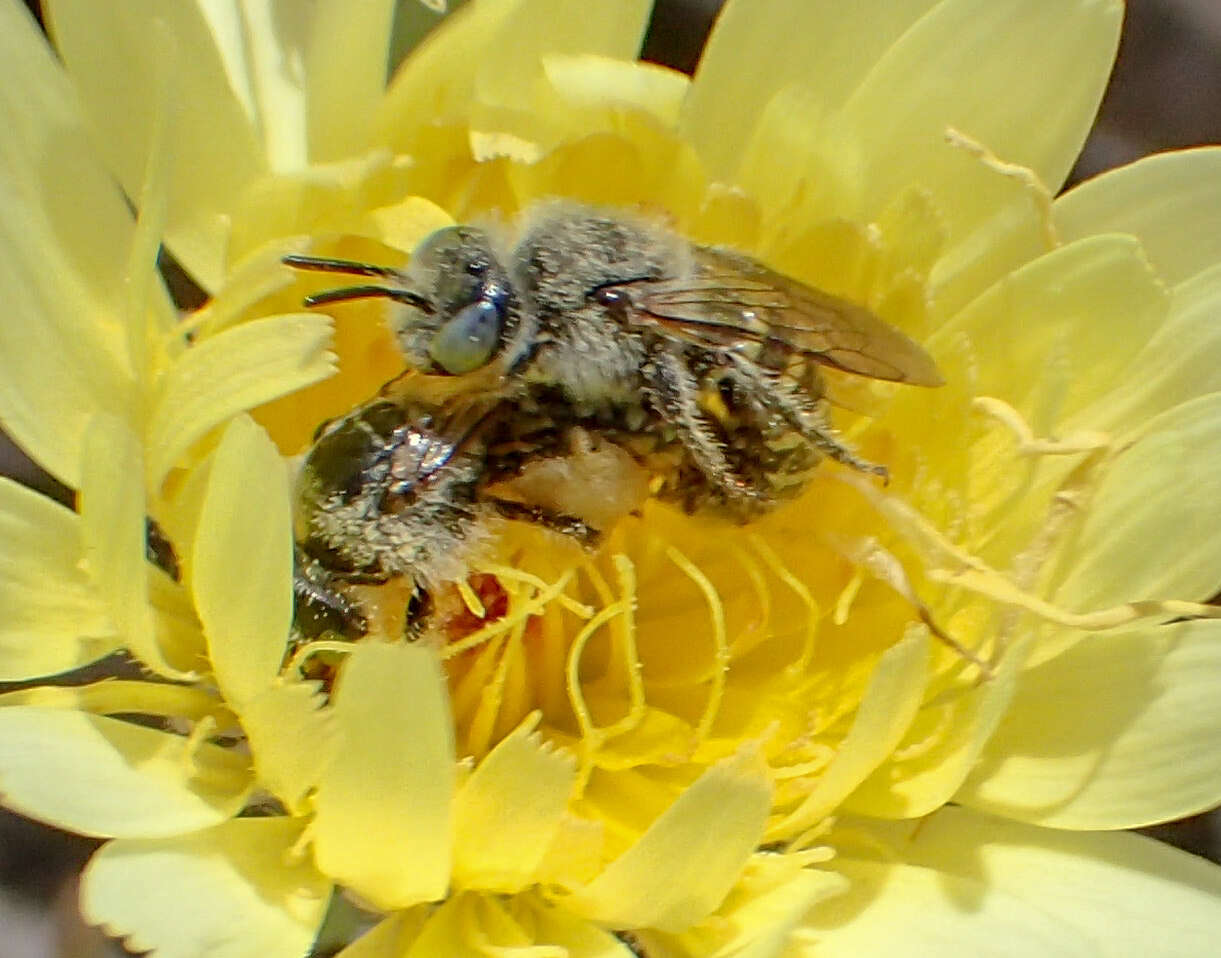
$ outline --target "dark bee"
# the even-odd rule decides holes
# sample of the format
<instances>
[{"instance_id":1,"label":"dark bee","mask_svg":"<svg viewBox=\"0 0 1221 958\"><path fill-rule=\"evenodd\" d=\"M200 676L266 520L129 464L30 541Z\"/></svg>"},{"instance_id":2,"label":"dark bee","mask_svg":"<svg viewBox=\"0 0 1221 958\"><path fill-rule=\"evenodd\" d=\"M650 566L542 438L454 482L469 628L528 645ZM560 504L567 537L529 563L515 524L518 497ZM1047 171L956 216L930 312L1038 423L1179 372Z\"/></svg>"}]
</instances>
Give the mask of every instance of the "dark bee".
<instances>
[{"instance_id":1,"label":"dark bee","mask_svg":"<svg viewBox=\"0 0 1221 958\"><path fill-rule=\"evenodd\" d=\"M294 518L297 553L295 585L297 629L309 638L330 631L348 635L364 633L369 625L351 590L353 586L380 585L402 575L420 587L459 575L477 527L476 487L483 470L483 451L477 427L488 411L487 405L465 407L451 414L376 398L341 419L322 426L302 464L297 483Z\"/></svg>"},{"instance_id":2,"label":"dark bee","mask_svg":"<svg viewBox=\"0 0 1221 958\"><path fill-rule=\"evenodd\" d=\"M431 607L431 591L441 584L461 579L496 519L524 519L592 545L598 533L582 520L515 492L513 480L529 474L529 463L577 460L581 455L557 443L571 441L574 431L556 427L555 420L506 416L507 406L494 400L452 401L440 406L381 395L338 420L322 426L305 457L297 479L294 504L296 629L303 639L331 632L350 637L369 631L369 605L392 607L385 617L405 618L407 632L418 631ZM382 586L394 582L406 585L398 592L406 607L396 611ZM606 471L604 457L596 467Z\"/></svg>"}]
</instances>

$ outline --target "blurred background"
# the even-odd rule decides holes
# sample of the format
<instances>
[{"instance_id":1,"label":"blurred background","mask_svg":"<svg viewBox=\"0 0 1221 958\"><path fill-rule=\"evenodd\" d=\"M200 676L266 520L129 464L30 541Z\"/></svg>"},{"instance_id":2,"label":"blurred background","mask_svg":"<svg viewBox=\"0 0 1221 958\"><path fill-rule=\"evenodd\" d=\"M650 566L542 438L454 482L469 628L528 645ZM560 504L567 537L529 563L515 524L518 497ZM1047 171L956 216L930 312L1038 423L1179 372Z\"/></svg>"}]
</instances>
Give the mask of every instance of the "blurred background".
<instances>
[{"instance_id":1,"label":"blurred background","mask_svg":"<svg viewBox=\"0 0 1221 958\"><path fill-rule=\"evenodd\" d=\"M1156 151L1221 141L1221 0L1128 0L1126 21L1117 64L1096 125L1069 182L1075 182ZM0 808L0 958L98 958L125 954L120 948L80 924L75 906L75 877L97 843L27 821ZM721 0L658 0L645 49L646 58L690 72ZM1143 831L1195 854L1221 862L1221 819L1216 812ZM70 492L42 473L0 434L0 471L65 502L71 502ZM24 0L36 16L40 14L38 0ZM185 303L193 293L187 286L179 291ZM417 0L399 0L406 6Z\"/></svg>"}]
</instances>

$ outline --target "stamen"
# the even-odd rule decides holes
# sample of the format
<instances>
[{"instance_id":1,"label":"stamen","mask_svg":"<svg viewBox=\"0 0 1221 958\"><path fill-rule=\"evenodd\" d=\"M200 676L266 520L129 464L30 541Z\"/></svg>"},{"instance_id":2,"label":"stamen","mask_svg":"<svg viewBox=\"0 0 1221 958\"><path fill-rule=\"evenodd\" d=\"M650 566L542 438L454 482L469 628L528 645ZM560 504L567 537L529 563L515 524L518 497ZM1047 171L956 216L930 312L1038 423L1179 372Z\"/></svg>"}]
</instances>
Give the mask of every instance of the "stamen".
<instances>
[{"instance_id":1,"label":"stamen","mask_svg":"<svg viewBox=\"0 0 1221 958\"><path fill-rule=\"evenodd\" d=\"M1031 198L1040 217L1045 242L1050 250L1058 246L1060 242L1052 213L1052 194L1033 171L1026 167L1001 160L985 146L970 136L952 127L946 127L945 138L951 146L961 149L998 174L1014 180L1023 186Z\"/></svg>"},{"instance_id":2,"label":"stamen","mask_svg":"<svg viewBox=\"0 0 1221 958\"><path fill-rule=\"evenodd\" d=\"M726 679L725 675L730 663L724 609L716 588L703 572L674 546L667 546L664 553L679 569L691 579L704 595L712 622L715 659L708 702L696 728L697 738L701 740L708 738L723 697Z\"/></svg>"},{"instance_id":3,"label":"stamen","mask_svg":"<svg viewBox=\"0 0 1221 958\"><path fill-rule=\"evenodd\" d=\"M194 778L201 770L196 759L199 749L216 731L216 722L210 715L206 715L194 724L187 738L183 755L186 773Z\"/></svg>"},{"instance_id":4,"label":"stamen","mask_svg":"<svg viewBox=\"0 0 1221 958\"><path fill-rule=\"evenodd\" d=\"M1085 631L1108 631L1150 618L1190 618L1221 619L1221 606L1178 600L1139 600L1089 613L1074 613L1060 608L1020 589L1002 575L990 569L966 569L958 571L929 569L927 575L935 581L962 588L1003 604L1019 607L1051 623Z\"/></svg>"},{"instance_id":5,"label":"stamen","mask_svg":"<svg viewBox=\"0 0 1221 958\"><path fill-rule=\"evenodd\" d=\"M828 478L844 483L861 493L897 533L915 548L927 564L964 568L987 569L986 563L950 542L946 536L912 506L897 497L878 489L871 483L854 473L846 471L828 472Z\"/></svg>"},{"instance_id":6,"label":"stamen","mask_svg":"<svg viewBox=\"0 0 1221 958\"><path fill-rule=\"evenodd\" d=\"M994 674L992 666L970 649L963 645L947 633L937 624L930 611L917 594L899 559L872 538L853 540L828 537L828 541L849 560L872 575L877 580L888 586L912 605L920 619L933 635L962 658L977 667L985 679L991 679Z\"/></svg>"},{"instance_id":7,"label":"stamen","mask_svg":"<svg viewBox=\"0 0 1221 958\"><path fill-rule=\"evenodd\" d=\"M637 649L635 620L636 592L635 566L625 554L615 554L612 558L619 583L624 612L620 619L622 642L620 666L626 676L629 707L628 713L620 721L605 729L608 735L632 729L643 719L645 712L645 697L641 669L641 663Z\"/></svg>"},{"instance_id":8,"label":"stamen","mask_svg":"<svg viewBox=\"0 0 1221 958\"><path fill-rule=\"evenodd\" d=\"M754 589L759 616L758 621L752 628L760 634L766 636L770 625L772 605L771 596L762 567L752 556L742 550L734 550L734 558L743 568ZM730 652L735 654L743 643L740 636L731 643Z\"/></svg>"},{"instance_id":9,"label":"stamen","mask_svg":"<svg viewBox=\"0 0 1221 958\"><path fill-rule=\"evenodd\" d=\"M491 680L483 687L475 713L467 726L467 753L480 757L489 750L497 721L504 703L504 694L509 670L515 659L520 657L526 622L524 618L515 625L502 648L496 670Z\"/></svg>"},{"instance_id":10,"label":"stamen","mask_svg":"<svg viewBox=\"0 0 1221 958\"><path fill-rule=\"evenodd\" d=\"M306 660L316 654L324 652L330 652L348 655L355 647L354 643L328 640L317 640L306 644L296 651L289 661L287 667L282 671L290 675L294 674L303 675L303 665Z\"/></svg>"},{"instance_id":11,"label":"stamen","mask_svg":"<svg viewBox=\"0 0 1221 958\"><path fill-rule=\"evenodd\" d=\"M637 650L634 612L636 603L636 587L635 568L626 555L616 554L612 557L620 587L620 597L607 603L608 607L615 606L621 609L619 646L612 646L612 653L616 666L625 674L628 699L628 707L624 716L608 725L597 727L597 744L634 729L643 719L646 712L645 697L639 655ZM593 566L585 571L605 587L605 582Z\"/></svg>"},{"instance_id":12,"label":"stamen","mask_svg":"<svg viewBox=\"0 0 1221 958\"><path fill-rule=\"evenodd\" d=\"M784 780L805 777L821 773L837 755L836 750L830 746L823 743L813 743L803 748L803 751L814 753L815 757L808 761L797 764L778 766L771 766L770 770L773 777L777 780Z\"/></svg>"},{"instance_id":13,"label":"stamen","mask_svg":"<svg viewBox=\"0 0 1221 958\"><path fill-rule=\"evenodd\" d=\"M479 705L483 691L491 681L495 670L499 665L501 653L508 640L508 635L499 635L490 640L464 675L460 678L451 691L451 707L457 726L462 727L470 723Z\"/></svg>"},{"instance_id":14,"label":"stamen","mask_svg":"<svg viewBox=\"0 0 1221 958\"><path fill-rule=\"evenodd\" d=\"M469 612L478 619L483 619L486 614L486 610L482 602L472 588L466 578L460 578L455 585L459 595Z\"/></svg>"},{"instance_id":15,"label":"stamen","mask_svg":"<svg viewBox=\"0 0 1221 958\"><path fill-rule=\"evenodd\" d=\"M547 604L557 599L575 573L571 570L566 572L555 582L519 604L511 599L509 612L504 616L465 637L461 640L447 645L440 651L441 659L447 660L485 643L495 636L507 633L519 623L543 610Z\"/></svg>"},{"instance_id":16,"label":"stamen","mask_svg":"<svg viewBox=\"0 0 1221 958\"><path fill-rule=\"evenodd\" d=\"M585 748L579 773L579 782L583 784L587 779L592 763L592 756L604 739L604 732L594 725L591 711L584 697L580 682L580 659L589 640L601 627L626 611L625 603L618 602L607 605L585 624L575 638L569 650L566 674L569 700L575 716Z\"/></svg>"},{"instance_id":17,"label":"stamen","mask_svg":"<svg viewBox=\"0 0 1221 958\"><path fill-rule=\"evenodd\" d=\"M1156 617L1221 618L1221 607L1179 600L1140 600L1091 613L1074 613L1060 608L1022 589L1007 577L976 557L954 545L913 507L893 496L874 489L871 484L846 471L833 477L858 490L887 519L894 530L918 550L927 565L925 573L930 580L963 588L1002 604L1018 607L1052 623L1086 631L1105 631ZM877 566L885 575L878 576L914 601L915 597L897 559L893 564L883 561ZM917 608L923 621L938 638L957 646L937 626L921 603ZM977 660L964 649L971 662ZM896 571L902 578L890 578Z\"/></svg>"},{"instance_id":18,"label":"stamen","mask_svg":"<svg viewBox=\"0 0 1221 958\"><path fill-rule=\"evenodd\" d=\"M540 577L526 571L493 563L479 563L473 566L476 570L496 577L501 580L517 582L529 585L539 591L547 590L550 586ZM559 605L581 618L587 620L593 616L595 610L581 603L566 593L560 593L555 600Z\"/></svg>"},{"instance_id":19,"label":"stamen","mask_svg":"<svg viewBox=\"0 0 1221 958\"><path fill-rule=\"evenodd\" d=\"M864 575L858 567L849 581L841 591L837 599L832 616L832 622L837 626L842 626L847 622L851 608L857 596L864 581Z\"/></svg>"},{"instance_id":20,"label":"stamen","mask_svg":"<svg viewBox=\"0 0 1221 958\"><path fill-rule=\"evenodd\" d=\"M749 536L748 540L762 560L777 578L794 592L807 611L806 622L806 635L800 660L788 667L799 675L807 672L813 660L817 634L819 614L819 606L806 586L785 564L779 556L759 534L754 533Z\"/></svg>"},{"instance_id":21,"label":"stamen","mask_svg":"<svg viewBox=\"0 0 1221 958\"><path fill-rule=\"evenodd\" d=\"M1019 455L1028 456L1053 455L1067 455L1107 448L1111 445L1111 439L1106 433L1090 430L1079 431L1062 440L1036 438L1026 421L1014 407L1000 399L988 396L977 396L972 401L972 407L998 421L1013 433L1017 441Z\"/></svg>"}]
</instances>

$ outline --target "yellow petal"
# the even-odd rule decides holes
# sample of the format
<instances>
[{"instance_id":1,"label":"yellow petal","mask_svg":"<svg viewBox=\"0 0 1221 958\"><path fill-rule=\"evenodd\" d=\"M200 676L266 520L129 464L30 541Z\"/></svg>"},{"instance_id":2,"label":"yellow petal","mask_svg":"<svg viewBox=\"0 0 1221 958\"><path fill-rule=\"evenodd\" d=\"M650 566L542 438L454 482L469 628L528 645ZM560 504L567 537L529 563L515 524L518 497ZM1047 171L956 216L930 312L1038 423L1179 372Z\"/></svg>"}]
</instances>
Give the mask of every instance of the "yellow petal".
<instances>
[{"instance_id":1,"label":"yellow petal","mask_svg":"<svg viewBox=\"0 0 1221 958\"><path fill-rule=\"evenodd\" d=\"M880 658L858 707L852 726L839 745L838 752L809 795L799 807L770 829L768 833L791 835L812 826L829 814L864 780L888 758L910 726L925 692L929 660L929 640L926 632L914 632L886 651Z\"/></svg>"},{"instance_id":2,"label":"yellow petal","mask_svg":"<svg viewBox=\"0 0 1221 958\"><path fill-rule=\"evenodd\" d=\"M210 665L225 696L239 711L243 703L268 687L278 672L284 655L292 613L293 545L286 466L266 433L245 416L229 424L215 453L200 516L191 565L194 599L207 639Z\"/></svg>"},{"instance_id":3,"label":"yellow petal","mask_svg":"<svg viewBox=\"0 0 1221 958\"><path fill-rule=\"evenodd\" d=\"M324 701L313 683L288 683L269 687L243 703L240 713L242 727L249 741L257 778L262 785L279 798L293 814L305 814L305 794L316 785L335 752L337 736L331 714L321 708Z\"/></svg>"},{"instance_id":4,"label":"yellow petal","mask_svg":"<svg viewBox=\"0 0 1221 958\"><path fill-rule=\"evenodd\" d=\"M421 906L411 910L394 912L337 954L334 958L403 958L411 944L418 936L429 914L428 906Z\"/></svg>"},{"instance_id":5,"label":"yellow petal","mask_svg":"<svg viewBox=\"0 0 1221 958\"><path fill-rule=\"evenodd\" d=\"M836 860L836 870L852 883L850 892L817 906L798 933L802 945L794 951L800 958L858 958L863 955L884 954L900 946L905 957L924 958L958 954L996 958L1027 958L1031 955L1054 955L1058 958L1097 958L1099 952L1069 924L1012 894L995 891L987 876L971 875L962 877L899 863L886 864L840 858Z\"/></svg>"},{"instance_id":6,"label":"yellow petal","mask_svg":"<svg viewBox=\"0 0 1221 958\"><path fill-rule=\"evenodd\" d=\"M481 0L453 13L401 65L378 112L377 138L401 151L410 145L412 134L424 118L434 121L465 117L474 102L492 105L520 106L531 101L534 83L542 77L543 59L548 54L600 54L607 57L635 60L651 7L651 0L591 0L577 5L561 0Z\"/></svg>"},{"instance_id":7,"label":"yellow petal","mask_svg":"<svg viewBox=\"0 0 1221 958\"><path fill-rule=\"evenodd\" d=\"M453 225L453 217L442 208L420 197L410 196L400 202L373 210L370 215L378 230L378 238L388 246L401 250L412 250L429 234L439 229Z\"/></svg>"},{"instance_id":8,"label":"yellow petal","mask_svg":"<svg viewBox=\"0 0 1221 958\"><path fill-rule=\"evenodd\" d=\"M554 837L537 869L540 883L550 883L567 887L585 884L593 879L599 872L603 863L604 831L600 821L569 813L563 816Z\"/></svg>"},{"instance_id":9,"label":"yellow petal","mask_svg":"<svg viewBox=\"0 0 1221 958\"><path fill-rule=\"evenodd\" d=\"M1143 257L1139 245L1129 237L1109 235L1088 238L1054 250L1002 279L936 332L926 344L938 359L966 348L978 373L971 385L976 393L1002 398L1020 411L1038 435L1055 434L1062 422L1116 382L1138 352L1160 326L1168 308L1168 297Z\"/></svg>"},{"instance_id":10,"label":"yellow petal","mask_svg":"<svg viewBox=\"0 0 1221 958\"><path fill-rule=\"evenodd\" d=\"M176 834L214 825L234 815L243 805L251 781L246 759L220 747L110 718L50 708L19 706L0 710L0 794L8 806L24 814L82 834L104 837L153 837Z\"/></svg>"},{"instance_id":11,"label":"yellow petal","mask_svg":"<svg viewBox=\"0 0 1221 958\"><path fill-rule=\"evenodd\" d=\"M629 107L650 114L668 128L676 123L690 82L684 74L652 63L630 62L592 54L571 55L550 54L543 58L544 73L549 84L570 105L587 109L613 107Z\"/></svg>"},{"instance_id":12,"label":"yellow petal","mask_svg":"<svg viewBox=\"0 0 1221 958\"><path fill-rule=\"evenodd\" d=\"M36 685L0 694L0 706L28 705L48 708L71 709L103 715L145 715L197 721L208 715L220 728L234 727L231 714L214 694L195 686L158 682L107 678L101 681L80 685Z\"/></svg>"},{"instance_id":13,"label":"yellow petal","mask_svg":"<svg viewBox=\"0 0 1221 958\"><path fill-rule=\"evenodd\" d=\"M1215 691L1221 672L1221 622L1200 621L1152 626L1119 634L1086 637L1067 651L1023 674L1009 711L956 801L1004 816L1055 827L1087 829L1126 828L1181 817L1216 805L1221 799L1221 711Z\"/></svg>"},{"instance_id":14,"label":"yellow petal","mask_svg":"<svg viewBox=\"0 0 1221 958\"><path fill-rule=\"evenodd\" d=\"M125 313L139 316L138 334L143 337L148 294L155 291L161 316L168 302L159 283L130 282L128 258L134 237L131 214L93 148L67 78L24 12L11 4L0 11L0 54L9 78L0 97L0 119L6 132L0 158L4 183L0 195L5 214L0 231L0 291L8 310L0 335L0 414L17 440L62 480L77 486L81 433L90 410L102 408L129 419L134 405L127 354L135 331L126 328Z\"/></svg>"},{"instance_id":15,"label":"yellow petal","mask_svg":"<svg viewBox=\"0 0 1221 958\"><path fill-rule=\"evenodd\" d=\"M325 771L318 786L313 837L319 869L381 908L397 908L443 898L450 876L451 803L454 790L454 747L444 679L434 653L419 646L368 644L355 645L339 677L332 711L339 736L337 756Z\"/></svg>"},{"instance_id":16,"label":"yellow petal","mask_svg":"<svg viewBox=\"0 0 1221 958\"><path fill-rule=\"evenodd\" d=\"M131 216L91 143L73 91L67 77L27 12L12 3L0 10L0 55L5 63L6 81L0 95L0 119L4 121L5 135L0 151L0 165L15 202L39 211L45 219L43 230L57 243L59 256L71 261L73 274L58 276L66 297L83 297L95 307L121 302L123 265L132 230ZM13 207L6 201L5 217L13 217Z\"/></svg>"},{"instance_id":17,"label":"yellow petal","mask_svg":"<svg viewBox=\"0 0 1221 958\"><path fill-rule=\"evenodd\" d=\"M802 867L802 859L796 855L757 854L753 857L745 876L720 909L701 924L679 935L666 935L644 930L638 935L647 953L690 955L705 958L778 958L787 954L793 929L815 903L842 893L848 883L833 871Z\"/></svg>"},{"instance_id":18,"label":"yellow petal","mask_svg":"<svg viewBox=\"0 0 1221 958\"><path fill-rule=\"evenodd\" d=\"M314 6L305 61L308 136L310 159L323 162L339 159L358 152L368 139L368 126L374 106L382 95L386 85L391 27L396 4L393 0L367 0L355 5L345 0L323 0Z\"/></svg>"},{"instance_id":19,"label":"yellow petal","mask_svg":"<svg viewBox=\"0 0 1221 958\"><path fill-rule=\"evenodd\" d=\"M7 479L0 479L0 564L0 608L5 609L0 621L0 681L17 681L69 670L106 655L120 644L107 605L81 569L82 548L79 516L48 498Z\"/></svg>"},{"instance_id":20,"label":"yellow petal","mask_svg":"<svg viewBox=\"0 0 1221 958\"><path fill-rule=\"evenodd\" d=\"M1086 612L1137 599L1183 599L1205 601L1217 592L1221 562L1221 540L1205 517L1214 515L1221 496L1221 475L1214 467L1221 456L1221 393L1213 393L1172 409L1136 430L1141 436L1110 463L1089 504L1085 517L1064 554L1065 576L1055 594L1055 602L1067 608Z\"/></svg>"},{"instance_id":21,"label":"yellow petal","mask_svg":"<svg viewBox=\"0 0 1221 958\"><path fill-rule=\"evenodd\" d=\"M155 488L178 460L210 429L244 411L324 379L334 371L334 357L325 349L330 340L331 322L324 316L301 314L255 320L206 339L188 349L164 375L158 387L147 431L148 480Z\"/></svg>"},{"instance_id":22,"label":"yellow petal","mask_svg":"<svg viewBox=\"0 0 1221 958\"><path fill-rule=\"evenodd\" d=\"M642 836L588 885L562 900L565 907L610 926L629 927L647 926L679 932L702 919L724 900L760 839L772 798L766 768L756 748L744 746L738 754L707 769L676 801L649 826Z\"/></svg>"},{"instance_id":23,"label":"yellow petal","mask_svg":"<svg viewBox=\"0 0 1221 958\"><path fill-rule=\"evenodd\" d=\"M1221 389L1221 324L1215 320L1221 313L1221 264L1199 273L1174 289L1166 322L1156 332L1113 389L1073 421L1071 428L1081 426L1113 432L1122 432L1176 406Z\"/></svg>"},{"instance_id":24,"label":"yellow petal","mask_svg":"<svg viewBox=\"0 0 1221 958\"><path fill-rule=\"evenodd\" d=\"M1115 56L1123 12L1120 0L945 0L919 21L885 53L845 105L836 124L855 141L867 169L868 198L865 212L875 211L906 184L916 182L930 189L952 224L977 222L991 212L960 191L947 157L953 149L945 140L947 127L961 131L1006 161L1030 168L1054 192L1060 186L1076 158L1093 120Z\"/></svg>"},{"instance_id":25,"label":"yellow petal","mask_svg":"<svg viewBox=\"0 0 1221 958\"><path fill-rule=\"evenodd\" d=\"M975 766L982 751L1010 706L1024 653L1021 649L1011 648L994 675L986 682L960 691L956 697L948 696L934 707L925 705L907 737L887 760L849 796L843 805L846 810L881 818L913 818L931 813L949 801ZM925 742L921 736L932 736L931 742Z\"/></svg>"},{"instance_id":26,"label":"yellow petal","mask_svg":"<svg viewBox=\"0 0 1221 958\"><path fill-rule=\"evenodd\" d=\"M1092 179L1071 190L1055 201L1055 223L1063 238L1070 240L1094 233L1113 232L1135 234L1161 276L1169 283L1180 283L1221 260L1221 242L1216 225L1221 216L1221 148L1210 147L1151 156Z\"/></svg>"},{"instance_id":27,"label":"yellow petal","mask_svg":"<svg viewBox=\"0 0 1221 958\"><path fill-rule=\"evenodd\" d=\"M978 198L987 212L970 231L953 236L929 274L933 310L941 317L951 317L991 286L1029 262L1049 252L1059 244L1051 224L1050 207L1051 195L1044 186L1027 178L1009 175L1004 167L998 167L995 158L961 149L945 159L961 190Z\"/></svg>"},{"instance_id":28,"label":"yellow petal","mask_svg":"<svg viewBox=\"0 0 1221 958\"><path fill-rule=\"evenodd\" d=\"M537 716L505 737L479 765L458 792L453 809L454 845L454 882L460 886L510 892L518 891L533 881L539 865L558 830L562 816L575 783L575 759L569 754L547 746L532 732Z\"/></svg>"},{"instance_id":29,"label":"yellow petal","mask_svg":"<svg viewBox=\"0 0 1221 958\"><path fill-rule=\"evenodd\" d=\"M629 113L623 119L623 126L634 126L630 135L595 133L564 142L536 163L512 165L508 170L510 181L523 206L534 201L561 195L592 204L628 206L643 204L664 208L681 218L688 218L697 207L701 188L695 157L689 146Z\"/></svg>"},{"instance_id":30,"label":"yellow petal","mask_svg":"<svg viewBox=\"0 0 1221 958\"><path fill-rule=\"evenodd\" d=\"M181 679L190 675L170 665L157 640L149 597L149 569L146 557L146 528L145 495L142 480L142 452L137 437L122 422L110 416L98 415L92 420L84 438L80 496L81 536L91 578L98 592L109 600L110 613L124 643L145 666L166 677Z\"/></svg>"},{"instance_id":31,"label":"yellow petal","mask_svg":"<svg viewBox=\"0 0 1221 958\"><path fill-rule=\"evenodd\" d=\"M740 159L741 134L727 136L725 131L751 131L773 96L788 86L809 94L812 113L824 114L839 106L853 92L876 61L936 0L866 0L855 4L847 16L842 5L831 0L773 0L768 4L730 0L723 7L701 57L683 112L683 131L692 139L713 174L725 180L732 176Z\"/></svg>"},{"instance_id":32,"label":"yellow petal","mask_svg":"<svg viewBox=\"0 0 1221 958\"><path fill-rule=\"evenodd\" d=\"M195 3L162 4L153 0L137 0L122 4L99 4L83 0L54 0L46 5L49 26L87 114L99 132L98 144L106 161L131 199L139 196L159 102L168 78L163 75L167 66L172 77L174 113L169 138L173 165L169 195L167 234L176 256L206 288L216 288L223 277L225 213L242 187L266 166L247 115L235 96L208 23ZM166 50L166 28L176 50Z\"/></svg>"},{"instance_id":33,"label":"yellow petal","mask_svg":"<svg viewBox=\"0 0 1221 958\"><path fill-rule=\"evenodd\" d=\"M285 817L235 820L188 835L159 839L123 839L106 844L91 860L82 877L81 906L85 920L102 926L108 934L122 939L129 951L153 951L161 958L277 958L298 958L308 951L325 913L331 891L329 883L306 863L290 860L290 852L302 829L301 823Z\"/></svg>"},{"instance_id":34,"label":"yellow petal","mask_svg":"<svg viewBox=\"0 0 1221 958\"><path fill-rule=\"evenodd\" d=\"M548 905L532 896L519 896L504 900L491 896L460 894L450 898L434 912L407 947L397 943L400 950L359 952L359 958L388 958L392 955L408 958L492 958L631 958L632 952L608 932L576 916Z\"/></svg>"},{"instance_id":35,"label":"yellow petal","mask_svg":"<svg viewBox=\"0 0 1221 958\"><path fill-rule=\"evenodd\" d=\"M563 950L558 952L568 958L632 958L633 953L628 947L609 932L586 920L563 909L554 908L543 902L528 899L522 903L520 899L509 904L524 919L533 932L536 941L545 946L552 946ZM533 958L527 951L521 958Z\"/></svg>"},{"instance_id":36,"label":"yellow petal","mask_svg":"<svg viewBox=\"0 0 1221 958\"><path fill-rule=\"evenodd\" d=\"M0 295L4 298L6 315L0 326L0 417L8 434L45 468L70 487L79 487L82 440L90 414L102 410L131 423L136 420L136 393L122 358L126 345L123 328L109 319L79 280L71 252L62 248L43 212L28 205L14 193L11 185L0 181L0 204L6 212L0 219Z\"/></svg>"},{"instance_id":37,"label":"yellow petal","mask_svg":"<svg viewBox=\"0 0 1221 958\"><path fill-rule=\"evenodd\" d=\"M131 216L91 146L70 86L26 12L11 4L0 10L0 57L5 62L8 79L0 96L0 117L6 132L0 151L0 204L6 212L0 222L0 292L6 305L6 321L0 325L0 413L7 431L48 469L71 486L77 486L81 437L90 411L103 408L129 417L134 399L122 358L125 352L124 331L112 320L125 300L122 283L132 231Z\"/></svg>"},{"instance_id":38,"label":"yellow petal","mask_svg":"<svg viewBox=\"0 0 1221 958\"><path fill-rule=\"evenodd\" d=\"M902 928L905 954L1043 954L1196 956L1212 953L1221 930L1221 868L1156 841L1131 834L1087 834L1035 828L949 807L917 824L847 822L889 845L906 865L883 877L891 880L872 901L866 888L814 911L811 927L821 940L817 954L873 954L872 942L893 941L894 928ZM1022 927L1005 928L1006 901L1032 910L1030 935ZM835 912L853 918L841 928L829 928ZM835 860L853 874L857 864L842 857ZM855 933L859 951L849 951L847 945ZM1057 937L1041 942L1041 931L1049 931ZM948 951L933 946L952 940Z\"/></svg>"}]
</instances>

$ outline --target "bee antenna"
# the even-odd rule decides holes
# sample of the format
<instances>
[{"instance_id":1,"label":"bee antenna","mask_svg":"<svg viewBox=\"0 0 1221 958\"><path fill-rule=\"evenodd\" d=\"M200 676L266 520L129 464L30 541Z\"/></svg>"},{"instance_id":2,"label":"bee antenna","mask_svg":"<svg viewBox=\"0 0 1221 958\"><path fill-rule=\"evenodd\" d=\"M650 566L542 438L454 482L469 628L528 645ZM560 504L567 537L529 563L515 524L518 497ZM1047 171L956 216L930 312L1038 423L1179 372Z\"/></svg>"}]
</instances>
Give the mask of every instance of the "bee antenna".
<instances>
[{"instance_id":1,"label":"bee antenna","mask_svg":"<svg viewBox=\"0 0 1221 958\"><path fill-rule=\"evenodd\" d=\"M395 268L355 261L293 254L282 257L283 264L299 270L329 272L355 275L376 276L390 278L399 278L403 275Z\"/></svg>"},{"instance_id":2,"label":"bee antenna","mask_svg":"<svg viewBox=\"0 0 1221 958\"><path fill-rule=\"evenodd\" d=\"M361 285L330 290L307 296L304 300L304 305L311 307L366 298L385 298L400 302L418 309L427 314L435 312L432 303L420 295L406 289L371 285Z\"/></svg>"}]
</instances>

